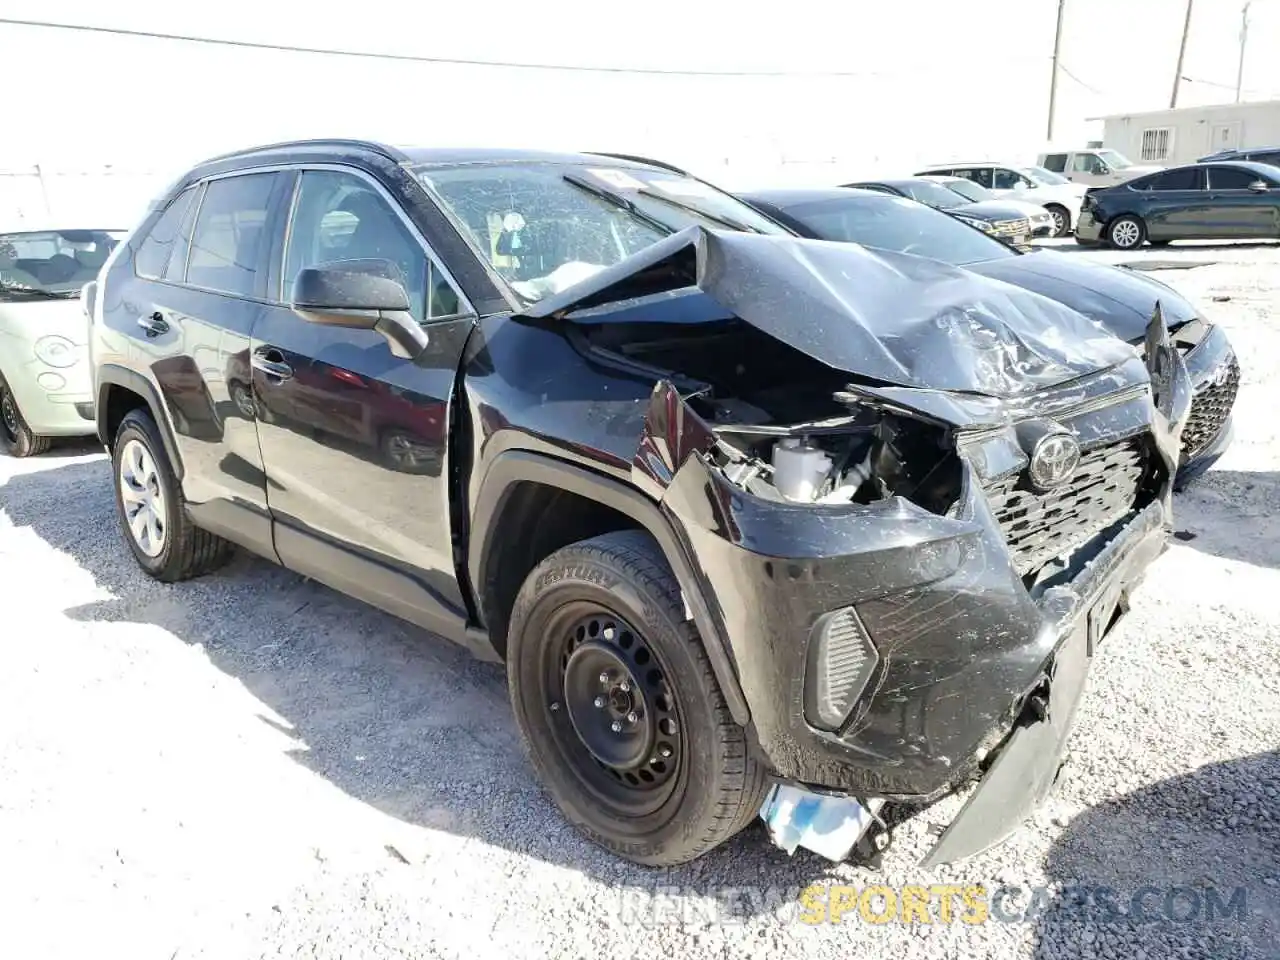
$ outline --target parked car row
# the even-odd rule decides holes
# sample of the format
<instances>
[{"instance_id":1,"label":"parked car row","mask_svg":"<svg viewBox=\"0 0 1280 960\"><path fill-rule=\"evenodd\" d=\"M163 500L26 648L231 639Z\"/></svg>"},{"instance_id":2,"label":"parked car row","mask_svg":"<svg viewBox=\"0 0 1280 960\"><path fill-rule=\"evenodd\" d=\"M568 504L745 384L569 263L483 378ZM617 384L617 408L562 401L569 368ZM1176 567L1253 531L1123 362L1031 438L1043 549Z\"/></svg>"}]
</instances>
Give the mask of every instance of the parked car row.
<instances>
[{"instance_id":1,"label":"parked car row","mask_svg":"<svg viewBox=\"0 0 1280 960\"><path fill-rule=\"evenodd\" d=\"M216 157L178 178L84 288L97 436L107 450L123 542L148 576L174 583L218 569L238 545L506 664L514 715L538 775L567 818L598 844L637 862L666 866L697 858L762 816L777 844L841 858L884 826L875 813L886 799L924 804L976 782L977 787L928 855L930 865L964 858L1004 839L1044 797L1057 774L1090 663L1172 528L1172 489L1229 439L1230 402L1197 414L1206 369L1235 368L1226 336L1171 290L1146 278L1044 251L1021 255L992 231L886 190L765 191L741 199L666 164L618 155L395 148L336 139L279 144ZM1184 440L1197 416L1213 416L1190 450Z\"/></svg>"}]
</instances>

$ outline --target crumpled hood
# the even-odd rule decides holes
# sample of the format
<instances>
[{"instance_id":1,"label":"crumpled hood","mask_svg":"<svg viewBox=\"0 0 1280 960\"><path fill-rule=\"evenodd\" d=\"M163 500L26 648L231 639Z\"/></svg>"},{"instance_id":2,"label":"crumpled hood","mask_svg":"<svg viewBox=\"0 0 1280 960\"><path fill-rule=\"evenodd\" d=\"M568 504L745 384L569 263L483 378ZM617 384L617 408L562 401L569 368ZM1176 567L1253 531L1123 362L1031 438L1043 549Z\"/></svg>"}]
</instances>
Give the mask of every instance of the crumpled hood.
<instances>
[{"instance_id":1,"label":"crumpled hood","mask_svg":"<svg viewBox=\"0 0 1280 960\"><path fill-rule=\"evenodd\" d=\"M1195 306L1167 285L1136 271L1090 262L1072 255L1043 250L1034 253L971 264L966 269L1012 284L1053 299L1101 323L1117 337L1131 343L1143 337L1158 299L1167 325L1173 328L1197 317Z\"/></svg>"},{"instance_id":2,"label":"crumpled hood","mask_svg":"<svg viewBox=\"0 0 1280 960\"><path fill-rule=\"evenodd\" d=\"M691 226L523 311L530 318L557 317L581 323L638 322L710 322L734 316L819 361L867 382L1011 398L1051 387L1122 364L1134 356L1127 345L1078 312L1032 292L936 261L848 244L788 237L713 231ZM678 297L683 301L675 311L669 301Z\"/></svg>"}]
</instances>

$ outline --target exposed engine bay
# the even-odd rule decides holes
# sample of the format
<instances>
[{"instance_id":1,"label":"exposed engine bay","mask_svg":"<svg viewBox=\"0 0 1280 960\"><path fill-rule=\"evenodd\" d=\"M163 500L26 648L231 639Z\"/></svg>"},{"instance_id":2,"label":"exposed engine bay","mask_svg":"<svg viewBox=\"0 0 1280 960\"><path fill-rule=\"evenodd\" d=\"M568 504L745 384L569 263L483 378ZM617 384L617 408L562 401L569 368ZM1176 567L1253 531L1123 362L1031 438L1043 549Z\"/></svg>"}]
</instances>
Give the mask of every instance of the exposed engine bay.
<instances>
[{"instance_id":1,"label":"exposed engine bay","mask_svg":"<svg viewBox=\"0 0 1280 960\"><path fill-rule=\"evenodd\" d=\"M936 513L945 513L959 491L960 463L947 429L912 418L868 407L849 391L848 377L738 319L698 324L640 323L591 325L582 330L593 351L645 367L674 382L683 401L711 427L717 439L716 462L732 482L758 497L807 503L868 503L899 494Z\"/></svg>"}]
</instances>

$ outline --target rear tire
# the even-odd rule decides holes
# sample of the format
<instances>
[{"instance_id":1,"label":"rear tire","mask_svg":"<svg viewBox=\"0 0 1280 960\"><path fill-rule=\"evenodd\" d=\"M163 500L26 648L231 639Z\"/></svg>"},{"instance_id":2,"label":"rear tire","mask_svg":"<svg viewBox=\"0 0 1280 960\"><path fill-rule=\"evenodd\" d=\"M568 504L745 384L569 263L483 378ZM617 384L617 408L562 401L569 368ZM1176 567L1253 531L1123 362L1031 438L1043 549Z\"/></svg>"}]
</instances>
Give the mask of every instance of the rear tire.
<instances>
[{"instance_id":1,"label":"rear tire","mask_svg":"<svg viewBox=\"0 0 1280 960\"><path fill-rule=\"evenodd\" d=\"M1065 237L1071 232L1072 226L1069 213L1066 208L1056 204L1046 205L1046 208L1053 218L1054 224L1051 236L1057 238Z\"/></svg>"},{"instance_id":2,"label":"rear tire","mask_svg":"<svg viewBox=\"0 0 1280 960\"><path fill-rule=\"evenodd\" d=\"M123 534L138 564L148 575L162 582L178 582L210 572L225 564L234 550L231 543L194 525L188 517L180 484L167 457L157 426L148 412L136 408L124 417L116 435L112 457L115 497Z\"/></svg>"},{"instance_id":3,"label":"rear tire","mask_svg":"<svg viewBox=\"0 0 1280 960\"><path fill-rule=\"evenodd\" d=\"M1142 219L1134 215L1125 214L1115 218L1108 226L1106 234L1109 245L1118 250L1131 250L1139 248L1146 239L1146 227Z\"/></svg>"},{"instance_id":4,"label":"rear tire","mask_svg":"<svg viewBox=\"0 0 1280 960\"><path fill-rule=\"evenodd\" d=\"M679 586L655 541L642 531L622 531L571 544L548 557L529 574L517 596L511 620L507 664L513 710L536 771L563 815L590 840L622 857L644 865L667 866L690 862L738 833L757 815L768 785L768 773L746 731L731 718L696 629L686 620Z\"/></svg>"},{"instance_id":5,"label":"rear tire","mask_svg":"<svg viewBox=\"0 0 1280 960\"><path fill-rule=\"evenodd\" d=\"M28 426L6 381L0 375L0 451L14 458L22 458L40 455L49 449L52 442L51 438L34 434Z\"/></svg>"}]
</instances>

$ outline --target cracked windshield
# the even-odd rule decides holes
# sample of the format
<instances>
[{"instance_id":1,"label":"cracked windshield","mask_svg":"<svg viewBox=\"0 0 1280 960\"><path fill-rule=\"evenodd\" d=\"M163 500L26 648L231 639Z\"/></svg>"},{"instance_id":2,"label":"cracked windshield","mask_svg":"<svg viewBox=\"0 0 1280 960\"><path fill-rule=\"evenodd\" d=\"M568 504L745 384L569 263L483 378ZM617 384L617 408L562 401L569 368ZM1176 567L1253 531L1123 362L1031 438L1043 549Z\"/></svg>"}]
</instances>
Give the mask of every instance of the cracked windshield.
<instances>
[{"instance_id":1,"label":"cracked windshield","mask_svg":"<svg viewBox=\"0 0 1280 960\"><path fill-rule=\"evenodd\" d=\"M520 298L530 302L560 291L621 260L665 236L696 224L709 229L778 233L787 231L740 201L700 181L674 173L611 165L602 160L599 166L544 163L496 165L482 164L419 168L418 175L461 222L475 247Z\"/></svg>"}]
</instances>

